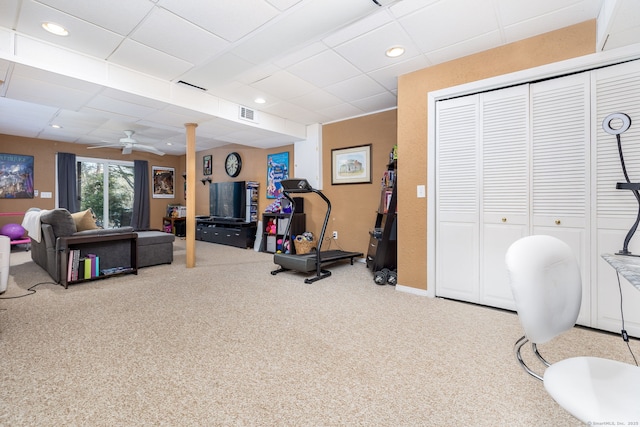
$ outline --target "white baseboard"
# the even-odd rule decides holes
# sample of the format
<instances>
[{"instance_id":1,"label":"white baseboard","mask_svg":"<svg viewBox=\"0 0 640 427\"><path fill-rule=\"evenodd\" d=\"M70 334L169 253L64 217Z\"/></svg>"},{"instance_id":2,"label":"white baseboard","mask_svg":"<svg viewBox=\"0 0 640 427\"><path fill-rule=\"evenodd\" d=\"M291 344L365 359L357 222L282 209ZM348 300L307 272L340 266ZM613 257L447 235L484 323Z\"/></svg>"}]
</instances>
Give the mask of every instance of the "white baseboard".
<instances>
[{"instance_id":1,"label":"white baseboard","mask_svg":"<svg viewBox=\"0 0 640 427\"><path fill-rule=\"evenodd\" d=\"M400 285L396 285L396 289L397 291L409 293L420 296L425 296L425 297L429 296L428 292L427 290L419 289L407 286Z\"/></svg>"}]
</instances>

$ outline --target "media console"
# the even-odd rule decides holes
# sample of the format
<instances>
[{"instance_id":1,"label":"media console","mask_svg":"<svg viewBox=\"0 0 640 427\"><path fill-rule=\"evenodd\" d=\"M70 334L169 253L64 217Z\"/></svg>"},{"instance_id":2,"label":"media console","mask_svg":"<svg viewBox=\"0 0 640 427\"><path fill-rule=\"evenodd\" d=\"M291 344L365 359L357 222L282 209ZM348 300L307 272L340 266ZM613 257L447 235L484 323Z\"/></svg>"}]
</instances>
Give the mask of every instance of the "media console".
<instances>
[{"instance_id":1,"label":"media console","mask_svg":"<svg viewBox=\"0 0 640 427\"><path fill-rule=\"evenodd\" d=\"M223 244L242 248L253 247L257 226L255 222L246 222L230 218L208 217L196 217L196 240L207 241L207 242Z\"/></svg>"}]
</instances>

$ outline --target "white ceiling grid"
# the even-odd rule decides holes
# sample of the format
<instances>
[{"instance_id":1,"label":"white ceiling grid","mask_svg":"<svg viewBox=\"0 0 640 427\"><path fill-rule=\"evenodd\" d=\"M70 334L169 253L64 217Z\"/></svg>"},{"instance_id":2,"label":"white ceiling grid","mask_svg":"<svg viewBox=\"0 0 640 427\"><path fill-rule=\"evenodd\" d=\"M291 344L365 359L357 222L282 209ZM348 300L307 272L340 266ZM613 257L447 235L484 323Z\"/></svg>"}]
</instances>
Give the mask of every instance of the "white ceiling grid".
<instances>
[{"instance_id":1,"label":"white ceiling grid","mask_svg":"<svg viewBox=\"0 0 640 427\"><path fill-rule=\"evenodd\" d=\"M381 8L369 0L0 0L0 129L0 133L95 145L121 138L125 129L135 130L135 137L170 154L184 154L184 122L195 122L198 150L232 143L264 148L281 146L303 139L298 129L317 123L326 123L396 107L398 76L406 73L598 17L605 2L613 2L607 49L640 42L640 2L634 0L383 0ZM49 19L70 29L70 36L60 37L44 32L40 24ZM236 118L238 105L256 110L257 123L249 123ZM387 58L383 51L394 45L403 45L407 52L399 58ZM206 92L178 84L180 80L204 88ZM92 83L81 80L87 75L99 76ZM253 104L256 97L266 98L266 105ZM48 126L55 122L64 126L56 130ZM80 64L75 71L68 68L71 63Z\"/></svg>"}]
</instances>

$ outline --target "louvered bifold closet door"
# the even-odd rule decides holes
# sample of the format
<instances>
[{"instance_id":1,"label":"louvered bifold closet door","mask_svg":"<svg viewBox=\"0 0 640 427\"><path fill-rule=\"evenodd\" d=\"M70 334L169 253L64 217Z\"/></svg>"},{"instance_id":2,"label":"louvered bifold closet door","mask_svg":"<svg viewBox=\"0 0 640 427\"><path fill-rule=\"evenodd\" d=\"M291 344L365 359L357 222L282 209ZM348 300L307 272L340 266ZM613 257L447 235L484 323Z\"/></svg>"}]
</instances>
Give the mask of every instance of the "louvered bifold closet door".
<instances>
[{"instance_id":1,"label":"louvered bifold closet door","mask_svg":"<svg viewBox=\"0 0 640 427\"><path fill-rule=\"evenodd\" d=\"M479 221L478 176L479 172L478 143L478 95L436 102L436 160L435 164L436 190L436 295L467 301L477 302L479 297Z\"/></svg>"},{"instance_id":2,"label":"louvered bifold closet door","mask_svg":"<svg viewBox=\"0 0 640 427\"><path fill-rule=\"evenodd\" d=\"M603 119L610 114L618 112L627 114L631 119L631 128L621 135L623 154L628 174L631 182L640 182L640 60L594 71L596 111L593 124L595 137L593 171L596 178L596 198L595 202L597 243L593 262L597 268L597 285L594 289L595 309L598 328L616 332L621 331L620 298L616 273L600 256L603 253L615 253L622 249L625 237L635 220L638 212L638 204L630 190L616 190L616 182L625 182L618 153L616 137L604 132L602 128ZM631 336L640 337L640 291L620 276L623 295L623 305L626 329ZM628 248L634 255L640 255L640 229L631 240ZM620 128L620 121L611 123L613 127Z\"/></svg>"},{"instance_id":3,"label":"louvered bifold closet door","mask_svg":"<svg viewBox=\"0 0 640 427\"><path fill-rule=\"evenodd\" d=\"M529 233L529 85L524 85L485 93L480 98L482 170L481 205L482 216L480 241L481 247L480 256L481 262L480 303L497 307L514 310L515 306L513 299L505 266L505 254L511 244Z\"/></svg>"},{"instance_id":4,"label":"louvered bifold closet door","mask_svg":"<svg viewBox=\"0 0 640 427\"><path fill-rule=\"evenodd\" d=\"M582 308L577 322L584 325L590 325L590 283L589 254L590 237L589 233L590 203L590 154L590 72L580 74L555 79L531 85L532 169L531 180L532 234L544 234L556 236L570 245L580 264L583 282Z\"/></svg>"}]
</instances>

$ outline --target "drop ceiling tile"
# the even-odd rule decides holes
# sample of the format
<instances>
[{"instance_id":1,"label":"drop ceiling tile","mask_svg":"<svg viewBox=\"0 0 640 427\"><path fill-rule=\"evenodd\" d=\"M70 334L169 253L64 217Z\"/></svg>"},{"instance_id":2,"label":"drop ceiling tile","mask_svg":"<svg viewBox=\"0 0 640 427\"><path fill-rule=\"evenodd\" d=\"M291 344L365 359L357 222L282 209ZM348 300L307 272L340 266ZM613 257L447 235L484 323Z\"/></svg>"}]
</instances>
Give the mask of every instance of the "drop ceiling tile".
<instances>
[{"instance_id":1,"label":"drop ceiling tile","mask_svg":"<svg viewBox=\"0 0 640 427\"><path fill-rule=\"evenodd\" d=\"M14 54L15 46L14 37L14 33L9 30L4 28L0 28L0 53L4 54L9 57Z\"/></svg>"},{"instance_id":2,"label":"drop ceiling tile","mask_svg":"<svg viewBox=\"0 0 640 427\"><path fill-rule=\"evenodd\" d=\"M17 31L45 41L101 59L106 59L113 50L124 40L122 36L95 25L31 0L25 0L20 11L20 19L17 27ZM54 35L46 31L41 26L41 22L52 21L63 26L68 29L70 35L63 37Z\"/></svg>"},{"instance_id":3,"label":"drop ceiling tile","mask_svg":"<svg viewBox=\"0 0 640 427\"><path fill-rule=\"evenodd\" d=\"M38 0L39 4L40 2L58 10L63 10L68 14L119 34L124 35L129 34L148 13L155 6L147 0L120 0L98 1L58 0Z\"/></svg>"},{"instance_id":4,"label":"drop ceiling tile","mask_svg":"<svg viewBox=\"0 0 640 427\"><path fill-rule=\"evenodd\" d=\"M240 75L250 69L255 65L231 53L226 53L202 65L193 68L181 75L179 79L203 88L210 90L219 86L227 84L235 79L236 76Z\"/></svg>"},{"instance_id":5,"label":"drop ceiling tile","mask_svg":"<svg viewBox=\"0 0 640 427\"><path fill-rule=\"evenodd\" d=\"M275 58L273 63L281 68L285 68L312 57L321 53L328 50L328 46L321 42L315 42L304 46L290 54L287 55L281 58Z\"/></svg>"},{"instance_id":6,"label":"drop ceiling tile","mask_svg":"<svg viewBox=\"0 0 640 427\"><path fill-rule=\"evenodd\" d=\"M640 43L640 25L633 28L629 28L623 31L617 31L611 34L608 38L603 50L609 50L630 45L633 44Z\"/></svg>"},{"instance_id":7,"label":"drop ceiling tile","mask_svg":"<svg viewBox=\"0 0 640 427\"><path fill-rule=\"evenodd\" d=\"M129 39L126 39L109 58L110 62L132 69L166 80L171 80L184 73L191 68L193 64L171 56L165 53Z\"/></svg>"},{"instance_id":8,"label":"drop ceiling tile","mask_svg":"<svg viewBox=\"0 0 640 427\"><path fill-rule=\"evenodd\" d=\"M397 107L397 97L387 92L382 94L377 95L367 98L352 102L350 103L364 111L380 111Z\"/></svg>"},{"instance_id":9,"label":"drop ceiling tile","mask_svg":"<svg viewBox=\"0 0 640 427\"><path fill-rule=\"evenodd\" d=\"M157 50L176 57L193 64L200 64L229 46L228 42L181 18L164 9L156 8L152 12L131 35L132 39Z\"/></svg>"},{"instance_id":10,"label":"drop ceiling tile","mask_svg":"<svg viewBox=\"0 0 640 427\"><path fill-rule=\"evenodd\" d=\"M311 111L297 104L286 102L281 102L264 109L264 111L280 117L286 117L290 120L299 123L307 125L324 121L322 117L319 119L317 111Z\"/></svg>"},{"instance_id":11,"label":"drop ceiling tile","mask_svg":"<svg viewBox=\"0 0 640 427\"><path fill-rule=\"evenodd\" d=\"M281 11L283 11L301 2L303 0L267 0L268 4L269 3Z\"/></svg>"},{"instance_id":12,"label":"drop ceiling tile","mask_svg":"<svg viewBox=\"0 0 640 427\"><path fill-rule=\"evenodd\" d=\"M362 19L332 33L322 39L323 43L330 47L334 47L358 37L385 25L391 22L393 18L392 17L387 10L383 10L378 13L374 13L365 17Z\"/></svg>"},{"instance_id":13,"label":"drop ceiling tile","mask_svg":"<svg viewBox=\"0 0 640 427\"><path fill-rule=\"evenodd\" d=\"M0 26L13 30L18 14L20 0L3 0L0 4Z\"/></svg>"},{"instance_id":14,"label":"drop ceiling tile","mask_svg":"<svg viewBox=\"0 0 640 427\"><path fill-rule=\"evenodd\" d=\"M421 53L430 52L468 40L490 32L498 30L498 22L492 0L448 0L443 2L439 2L399 19L401 25L411 36Z\"/></svg>"},{"instance_id":15,"label":"drop ceiling tile","mask_svg":"<svg viewBox=\"0 0 640 427\"><path fill-rule=\"evenodd\" d=\"M432 65L424 55L418 55L403 62L397 63L390 66L373 71L368 74L368 75L388 90L397 90L397 82L398 76L406 74L425 68Z\"/></svg>"},{"instance_id":16,"label":"drop ceiling tile","mask_svg":"<svg viewBox=\"0 0 640 427\"><path fill-rule=\"evenodd\" d=\"M13 121L22 121L26 123L32 123L37 126L47 126L57 113L59 109L55 107L50 107L35 103L7 98L3 98L2 107L2 114L0 114L0 123L4 125Z\"/></svg>"},{"instance_id":17,"label":"drop ceiling tile","mask_svg":"<svg viewBox=\"0 0 640 427\"><path fill-rule=\"evenodd\" d=\"M99 115L67 110L61 110L54 119L55 124L62 126L65 129L75 128L80 129L93 129L101 126L107 122L107 119Z\"/></svg>"},{"instance_id":18,"label":"drop ceiling tile","mask_svg":"<svg viewBox=\"0 0 640 427\"><path fill-rule=\"evenodd\" d=\"M265 91L249 85L234 84L232 88L228 88L226 87L220 90L216 90L216 95L224 99L247 107L256 110L261 110L266 105L272 104L281 101L281 99L275 95L265 92ZM266 100L266 104L256 104L254 101L258 96Z\"/></svg>"},{"instance_id":19,"label":"drop ceiling tile","mask_svg":"<svg viewBox=\"0 0 640 427\"><path fill-rule=\"evenodd\" d=\"M599 9L602 2L601 0L585 0L578 3L574 0L538 0L534 2L515 2L512 0L498 0L497 2L501 24L507 26L529 20L533 17L543 17L569 9L576 15L577 22L581 22L589 18L580 19L580 15L584 16L585 11L590 17L594 16Z\"/></svg>"},{"instance_id":20,"label":"drop ceiling tile","mask_svg":"<svg viewBox=\"0 0 640 427\"><path fill-rule=\"evenodd\" d=\"M144 118L155 111L154 108L117 99L112 98L101 94L95 97L85 105L89 108L96 110L115 113L133 117L140 117Z\"/></svg>"},{"instance_id":21,"label":"drop ceiling tile","mask_svg":"<svg viewBox=\"0 0 640 427\"><path fill-rule=\"evenodd\" d=\"M125 92L120 90L109 88L104 88L98 95L112 99L145 107L152 109L158 109L163 108L168 105L164 102L153 99L148 98L131 93Z\"/></svg>"},{"instance_id":22,"label":"drop ceiling tile","mask_svg":"<svg viewBox=\"0 0 640 427\"><path fill-rule=\"evenodd\" d=\"M390 6L389 10L395 18L399 18L425 8L442 0L402 0Z\"/></svg>"},{"instance_id":23,"label":"drop ceiling tile","mask_svg":"<svg viewBox=\"0 0 640 427\"><path fill-rule=\"evenodd\" d=\"M251 86L261 90L267 93L272 94L282 99L286 100L304 95L315 90L316 88L308 82L288 72L280 71L266 78L251 85Z\"/></svg>"},{"instance_id":24,"label":"drop ceiling tile","mask_svg":"<svg viewBox=\"0 0 640 427\"><path fill-rule=\"evenodd\" d=\"M401 46L405 48L405 57L414 57L420 53L410 38L398 23L391 23L365 34L350 41L335 47L336 51L359 69L366 72L385 67L404 61L403 56L395 58L390 58L385 55L386 50L394 46Z\"/></svg>"},{"instance_id":25,"label":"drop ceiling tile","mask_svg":"<svg viewBox=\"0 0 640 427\"><path fill-rule=\"evenodd\" d=\"M332 121L337 121L344 120L345 116L347 118L359 116L365 114L365 110L363 110L351 104L345 103L339 105L320 110L318 112L330 118L322 123L326 123Z\"/></svg>"},{"instance_id":26,"label":"drop ceiling tile","mask_svg":"<svg viewBox=\"0 0 640 427\"><path fill-rule=\"evenodd\" d=\"M431 64L438 64L460 58L500 46L504 44L500 38L500 33L497 31L477 37L455 45L431 52L425 55Z\"/></svg>"},{"instance_id":27,"label":"drop ceiling tile","mask_svg":"<svg viewBox=\"0 0 640 427\"><path fill-rule=\"evenodd\" d=\"M11 78L11 83L7 90L6 97L43 105L72 110L78 110L90 100L93 95L90 93L57 84L53 82L42 81L20 75L14 73Z\"/></svg>"},{"instance_id":28,"label":"drop ceiling tile","mask_svg":"<svg viewBox=\"0 0 640 427\"><path fill-rule=\"evenodd\" d=\"M589 19L589 15L586 9L580 4L561 9L514 24L505 26L504 31L507 43L509 43L536 35L555 30L555 29L583 22Z\"/></svg>"},{"instance_id":29,"label":"drop ceiling tile","mask_svg":"<svg viewBox=\"0 0 640 427\"><path fill-rule=\"evenodd\" d=\"M32 67L20 64L15 64L12 74L14 76L18 75L27 78L63 87L63 89L68 89L80 92L85 92L90 95L94 95L98 93L102 90L102 86L86 81L63 75Z\"/></svg>"},{"instance_id":30,"label":"drop ceiling tile","mask_svg":"<svg viewBox=\"0 0 640 427\"><path fill-rule=\"evenodd\" d=\"M344 101L349 102L365 98L367 98L387 92L386 89L369 77L365 75L360 75L349 79L348 79L325 88L326 91L338 97Z\"/></svg>"},{"instance_id":31,"label":"drop ceiling tile","mask_svg":"<svg viewBox=\"0 0 640 427\"><path fill-rule=\"evenodd\" d=\"M99 109L101 108L95 108L84 106L78 111L88 114L92 114L99 115L108 120L102 127L103 128L111 123L117 123L119 130L128 129L131 124L136 122L139 118L137 117L125 114L126 113L104 110Z\"/></svg>"},{"instance_id":32,"label":"drop ceiling tile","mask_svg":"<svg viewBox=\"0 0 640 427\"><path fill-rule=\"evenodd\" d=\"M181 0L159 0L157 4L205 29L230 42L237 41L275 17L278 11L271 5L263 0L191 0L187 1Z\"/></svg>"},{"instance_id":33,"label":"drop ceiling tile","mask_svg":"<svg viewBox=\"0 0 640 427\"><path fill-rule=\"evenodd\" d=\"M344 101L337 96L330 93L324 90L316 90L316 91L309 93L297 98L292 99L291 103L305 106L308 109L312 111L316 111L338 105L342 104Z\"/></svg>"},{"instance_id":34,"label":"drop ceiling tile","mask_svg":"<svg viewBox=\"0 0 640 427\"><path fill-rule=\"evenodd\" d=\"M490 33L464 41L448 47L431 52L425 55L431 64L438 64L442 63L496 47L497 47L503 44L498 31L495 31Z\"/></svg>"},{"instance_id":35,"label":"drop ceiling tile","mask_svg":"<svg viewBox=\"0 0 640 427\"><path fill-rule=\"evenodd\" d=\"M360 71L352 64L332 50L328 50L289 67L287 71L319 87L324 87L360 74Z\"/></svg>"}]
</instances>

